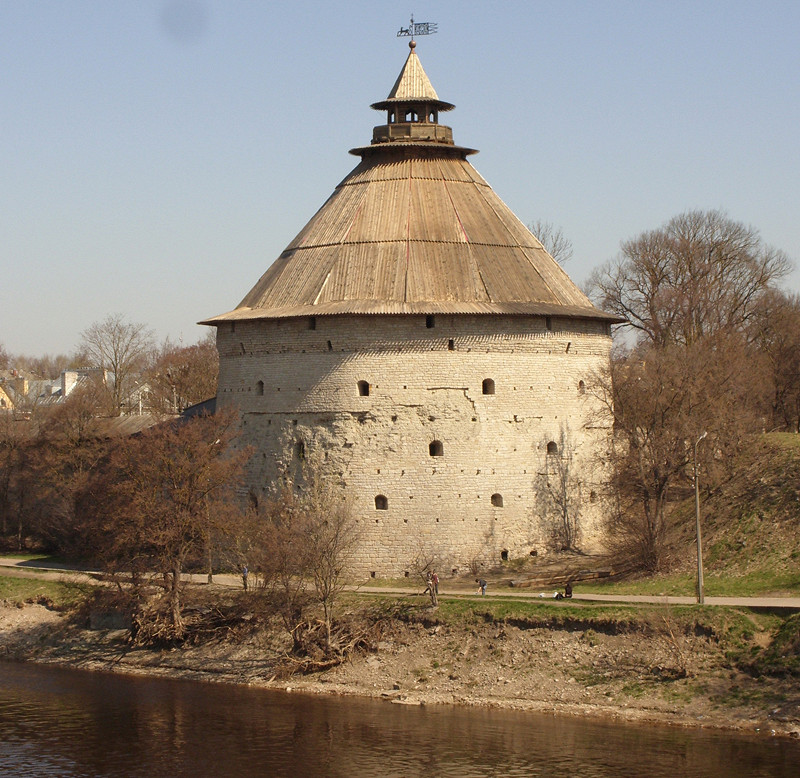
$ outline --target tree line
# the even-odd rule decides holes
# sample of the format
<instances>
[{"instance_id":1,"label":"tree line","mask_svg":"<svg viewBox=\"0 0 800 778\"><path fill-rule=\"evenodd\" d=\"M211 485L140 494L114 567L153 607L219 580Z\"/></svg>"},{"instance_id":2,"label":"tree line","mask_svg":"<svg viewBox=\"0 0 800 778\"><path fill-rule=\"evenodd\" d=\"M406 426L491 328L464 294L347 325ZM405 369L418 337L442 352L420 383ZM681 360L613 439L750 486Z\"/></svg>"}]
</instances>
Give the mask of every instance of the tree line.
<instances>
[{"instance_id":1,"label":"tree line","mask_svg":"<svg viewBox=\"0 0 800 778\"><path fill-rule=\"evenodd\" d=\"M100 321L94 322L81 333L78 347L73 354L34 356L9 354L0 343L0 370L11 371L34 378L55 380L66 370L92 368L95 372L83 382L93 383L92 392L99 415L117 416L123 413L151 412L178 414L187 407L216 396L218 358L213 331L192 345L176 344L168 339L158 345L151 329L142 323L130 321L120 314L110 314ZM15 396L17 411L25 413L33 412L44 398L17 391Z\"/></svg>"}]
</instances>

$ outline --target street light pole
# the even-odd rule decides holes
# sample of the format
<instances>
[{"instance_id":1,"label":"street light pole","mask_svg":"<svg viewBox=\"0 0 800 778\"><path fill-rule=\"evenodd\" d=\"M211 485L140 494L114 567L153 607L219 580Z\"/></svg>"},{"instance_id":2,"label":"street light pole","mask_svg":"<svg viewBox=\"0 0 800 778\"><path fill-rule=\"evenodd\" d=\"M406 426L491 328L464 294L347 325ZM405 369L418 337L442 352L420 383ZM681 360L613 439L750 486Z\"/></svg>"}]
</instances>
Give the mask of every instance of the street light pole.
<instances>
[{"instance_id":1,"label":"street light pole","mask_svg":"<svg viewBox=\"0 0 800 778\"><path fill-rule=\"evenodd\" d=\"M696 526L697 562L697 604L704 605L704 597L703 564L702 557L702 541L701 534L699 484L697 462L697 448L699 443L708 435L705 431L694 443L693 447L695 502Z\"/></svg>"}]
</instances>

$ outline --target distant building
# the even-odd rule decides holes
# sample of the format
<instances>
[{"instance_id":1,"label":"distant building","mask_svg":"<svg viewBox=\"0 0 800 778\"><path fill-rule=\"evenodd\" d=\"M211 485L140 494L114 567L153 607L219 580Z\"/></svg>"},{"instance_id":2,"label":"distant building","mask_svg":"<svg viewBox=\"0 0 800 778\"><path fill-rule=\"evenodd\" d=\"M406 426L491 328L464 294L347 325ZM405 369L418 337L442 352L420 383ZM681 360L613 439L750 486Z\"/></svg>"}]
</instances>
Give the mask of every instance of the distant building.
<instances>
[{"instance_id":1,"label":"distant building","mask_svg":"<svg viewBox=\"0 0 800 778\"><path fill-rule=\"evenodd\" d=\"M585 490L583 523L586 545L601 543L604 531L596 495L609 445L610 423L589 390L596 372L608 364L613 318L595 307L466 159L476 151L455 145L451 128L438 121L453 105L439 99L420 63L412 42L409 56L387 99L373 105L387 120L373 130L372 144L351 150L361 160L234 310L203 322L216 327L220 366L217 406L239 408L245 442L256 449L246 478L254 506L314 448L325 451L325 466L353 498L362 538L357 564L364 575L383 576L407 574L419 555L434 555L458 570L545 551L550 541L540 513L542 484L554 475L554 459L569 456Z\"/></svg>"},{"instance_id":2,"label":"distant building","mask_svg":"<svg viewBox=\"0 0 800 778\"><path fill-rule=\"evenodd\" d=\"M13 410L14 404L12 396L5 389L1 383L0 385L0 411L8 411Z\"/></svg>"},{"instance_id":3,"label":"distant building","mask_svg":"<svg viewBox=\"0 0 800 778\"><path fill-rule=\"evenodd\" d=\"M76 389L95 381L106 385L109 380L113 380L113 374L102 368L80 368L62 371L58 379L43 379L30 372L13 369L0 372L0 410L5 408L20 411L31 411L36 408L60 404ZM5 398L7 406L1 401Z\"/></svg>"}]
</instances>

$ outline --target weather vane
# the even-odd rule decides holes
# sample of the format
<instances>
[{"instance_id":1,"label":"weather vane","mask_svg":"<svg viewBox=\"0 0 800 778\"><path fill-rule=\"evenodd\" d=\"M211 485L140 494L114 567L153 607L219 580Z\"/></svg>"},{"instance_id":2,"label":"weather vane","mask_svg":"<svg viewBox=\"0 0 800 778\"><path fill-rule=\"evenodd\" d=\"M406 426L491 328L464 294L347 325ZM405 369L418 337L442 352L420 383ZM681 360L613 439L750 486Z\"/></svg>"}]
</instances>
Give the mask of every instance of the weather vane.
<instances>
[{"instance_id":1,"label":"weather vane","mask_svg":"<svg viewBox=\"0 0 800 778\"><path fill-rule=\"evenodd\" d=\"M415 23L412 14L409 28L401 28L397 33L397 37L411 37L413 41L415 36L422 35L436 34L438 25L437 23L423 22L425 23Z\"/></svg>"}]
</instances>

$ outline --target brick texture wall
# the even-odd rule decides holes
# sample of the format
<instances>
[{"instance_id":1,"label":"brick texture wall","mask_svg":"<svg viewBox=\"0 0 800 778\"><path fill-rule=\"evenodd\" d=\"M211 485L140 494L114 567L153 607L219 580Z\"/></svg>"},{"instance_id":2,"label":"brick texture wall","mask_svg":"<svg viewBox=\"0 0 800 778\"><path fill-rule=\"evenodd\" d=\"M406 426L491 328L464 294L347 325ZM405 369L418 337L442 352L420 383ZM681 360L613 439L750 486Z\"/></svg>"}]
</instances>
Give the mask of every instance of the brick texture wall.
<instances>
[{"instance_id":1,"label":"brick texture wall","mask_svg":"<svg viewBox=\"0 0 800 778\"><path fill-rule=\"evenodd\" d=\"M605 323L554 317L438 315L433 318L422 316L341 316L223 323L217 328L220 362L219 407L236 406L242 414L243 442L257 449L248 468L247 487L252 499L263 501L282 471L296 466L305 452L325 449L327 466L343 480L355 509L361 537L356 563L359 573L379 577L404 575L419 557L437 556L446 573L549 550L541 503L542 480L549 471L547 443L572 456L574 476L581 482L583 546L592 549L603 543L602 494L611 425L591 391L598 371L608 363L611 340Z\"/></svg>"}]
</instances>

